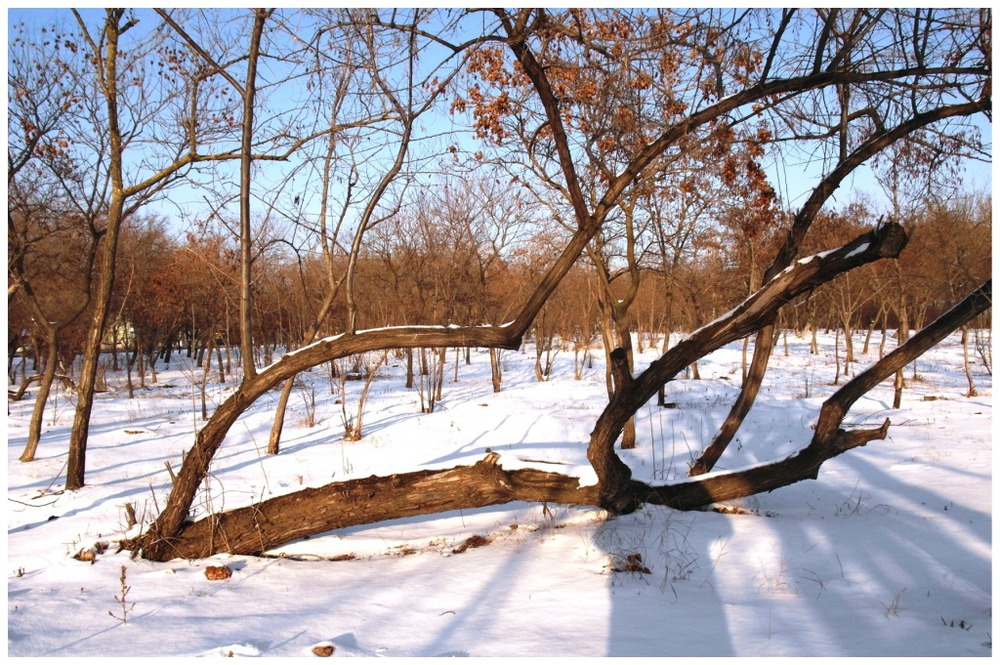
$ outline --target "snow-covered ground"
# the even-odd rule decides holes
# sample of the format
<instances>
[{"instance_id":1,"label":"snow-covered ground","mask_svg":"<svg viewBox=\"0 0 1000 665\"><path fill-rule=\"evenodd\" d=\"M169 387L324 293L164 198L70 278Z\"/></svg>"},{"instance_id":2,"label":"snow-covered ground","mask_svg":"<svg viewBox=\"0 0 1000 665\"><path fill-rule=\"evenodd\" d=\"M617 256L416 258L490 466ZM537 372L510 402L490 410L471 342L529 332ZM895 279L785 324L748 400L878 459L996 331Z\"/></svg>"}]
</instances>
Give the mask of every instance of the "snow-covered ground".
<instances>
[{"instance_id":1,"label":"snow-covered ground","mask_svg":"<svg viewBox=\"0 0 1000 665\"><path fill-rule=\"evenodd\" d=\"M112 390L97 397L88 452L87 488L62 492L72 406L69 393L51 398L37 461L20 463L33 396L8 404L8 654L16 656L308 656L316 646L333 646L335 656L839 656L991 656L992 379L976 364L977 397L967 398L957 335L909 368L902 410L891 410L891 383L882 385L854 407L847 422L872 426L891 418L889 437L826 463L817 479L738 502L739 514L679 512L653 506L612 520L595 508L513 504L340 530L284 546L270 557L219 556L207 561L146 562L115 550L125 528L126 502L147 522L164 503L171 483L165 461L176 471L200 421L189 361L177 355L155 384L128 400L123 375L108 374ZM455 352L449 352L443 399L434 414L420 415L417 391L404 389L400 361L390 361L372 385L361 442L344 443L340 409L325 369L316 369L292 395L281 455L264 453L277 392L262 399L232 430L195 505L198 515L248 504L253 500L346 478L474 463L491 447L505 467L532 465L594 479L585 458L586 438L605 400L602 360L574 382L571 351L559 354L551 381L536 383L529 353L506 352L503 392L491 392L488 353L475 351L454 377ZM639 478L664 482L684 475L688 462L713 435L740 386L740 348L734 344L700 363L702 381L679 380L668 385L669 410L648 404L637 417L639 446L624 456ZM822 400L834 390L833 338L824 338L821 356L809 355L806 342L790 336L788 357L780 342L758 404L718 467L734 468L781 456L806 445ZM226 565L234 572L229 580L206 580L206 565ZM306 397L316 394L315 426L307 427ZM347 406L353 411L362 382L348 382ZM215 384L209 390L216 404L233 385ZM81 551L97 552L92 562L73 558ZM647 352L636 359L639 369L656 356ZM649 572L614 572L624 566Z\"/></svg>"}]
</instances>

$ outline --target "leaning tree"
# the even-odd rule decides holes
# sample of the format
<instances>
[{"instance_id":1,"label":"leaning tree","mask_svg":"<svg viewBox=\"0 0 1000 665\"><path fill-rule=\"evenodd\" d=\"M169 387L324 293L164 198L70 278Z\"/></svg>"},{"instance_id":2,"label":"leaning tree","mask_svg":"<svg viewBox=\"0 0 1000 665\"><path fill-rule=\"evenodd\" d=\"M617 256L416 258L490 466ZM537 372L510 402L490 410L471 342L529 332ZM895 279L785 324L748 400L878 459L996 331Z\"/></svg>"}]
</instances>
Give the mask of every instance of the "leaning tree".
<instances>
[{"instance_id":1,"label":"leaning tree","mask_svg":"<svg viewBox=\"0 0 1000 665\"><path fill-rule=\"evenodd\" d=\"M522 500L595 505L621 515L649 502L687 509L773 489L815 476L825 460L887 435L888 421L876 429L846 430L841 425L853 402L991 304L989 280L940 318L839 389L822 407L810 443L797 454L746 470L706 474L749 409L765 370L772 327L783 305L848 271L899 255L908 243L904 226L892 220L816 255L802 257L800 249L815 217L845 178L890 146L918 138L957 136L968 118L991 109L990 16L989 10L633 11L521 9L453 13L430 21L400 20L400 12L363 14L367 30L403 33L429 47L424 56L469 54L467 74L453 107L511 167L525 166L518 180L546 193L569 225L560 254L547 267L507 324L488 326L406 326L346 332L318 340L245 377L195 437L164 509L142 534L124 544L146 558L201 557L217 552L259 553L292 539L335 528L394 518ZM720 160L744 137L753 135L780 155L799 149L818 156L816 185L781 233L784 239L755 290L732 310L698 329L635 376L623 349L610 354L615 390L591 431L587 456L598 476L596 485L581 486L577 478L532 469L504 470L495 452L471 466L351 480L303 490L188 522L194 498L230 428L259 397L297 373L349 354L393 348L454 347L517 349L541 309L593 240L615 222L616 211L653 175L669 186L669 165L694 146L718 145ZM613 448L629 419L681 370L712 351L750 335L757 335L757 353L733 413L688 480L654 486L636 480ZM608 108L607 90L593 90L599 72L627 91L611 101L616 113L607 123L594 123L593 103ZM753 154L731 167L756 171Z\"/></svg>"}]
</instances>

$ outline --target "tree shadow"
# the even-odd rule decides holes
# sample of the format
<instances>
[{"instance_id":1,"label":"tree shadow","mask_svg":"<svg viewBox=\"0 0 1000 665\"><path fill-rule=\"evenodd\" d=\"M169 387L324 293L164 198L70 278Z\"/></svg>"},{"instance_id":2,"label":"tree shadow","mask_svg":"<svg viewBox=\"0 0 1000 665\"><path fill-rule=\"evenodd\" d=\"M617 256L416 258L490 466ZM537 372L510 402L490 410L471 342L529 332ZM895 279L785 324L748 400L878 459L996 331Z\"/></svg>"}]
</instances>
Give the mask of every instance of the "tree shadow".
<instances>
[{"instance_id":1,"label":"tree shadow","mask_svg":"<svg viewBox=\"0 0 1000 665\"><path fill-rule=\"evenodd\" d=\"M927 436L915 428L890 430L890 437L826 462L818 478L737 502L742 514L683 513L652 506L608 522L597 539L610 559L625 570L614 574L609 590L612 596L606 656L922 656L989 655L991 639L991 515L985 503L960 492L950 494L951 483L989 484L988 464L982 473L938 460L913 462L894 450L893 437ZM744 446L737 438L718 467L740 467L782 457L808 444L815 407L806 399L776 406L759 402L744 426ZM640 428L637 450L623 456L636 474L651 475L648 456L671 444L649 439L660 427ZM668 413L695 430L716 415L684 413L684 397L679 408ZM922 484L923 465L931 465L941 484ZM641 555L642 571L627 565L629 555ZM683 476L686 469L660 470L660 477ZM683 626L683 634L671 635L671 626ZM639 411L639 424L650 413Z\"/></svg>"}]
</instances>

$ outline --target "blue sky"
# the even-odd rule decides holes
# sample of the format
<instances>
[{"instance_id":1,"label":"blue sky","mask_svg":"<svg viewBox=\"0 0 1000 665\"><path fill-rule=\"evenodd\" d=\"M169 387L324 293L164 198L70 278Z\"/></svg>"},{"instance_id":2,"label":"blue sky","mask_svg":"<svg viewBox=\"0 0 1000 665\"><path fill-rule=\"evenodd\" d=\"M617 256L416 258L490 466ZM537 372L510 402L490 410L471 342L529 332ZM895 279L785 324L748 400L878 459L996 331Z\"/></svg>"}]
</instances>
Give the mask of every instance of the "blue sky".
<instances>
[{"instance_id":1,"label":"blue sky","mask_svg":"<svg viewBox=\"0 0 1000 665\"><path fill-rule=\"evenodd\" d=\"M776 162L772 159L766 166L772 182L787 206L793 210L801 204L821 175L813 166L796 163L792 160ZM845 204L854 198L852 192L865 192L876 205L888 205L888 200L869 169L863 166L845 182L829 204L834 207ZM39 26L43 24L50 24L53 20L64 21L68 27L73 26L74 20L69 10L41 9L8 9L8 19L10 23L23 21L29 25ZM970 160L966 160L963 165L963 177L965 188L980 191L992 190L993 164ZM987 141L991 141L992 127L985 117L979 116L975 121ZM99 21L105 10L97 8L80 10L86 18ZM159 206L165 216L175 216L179 212L176 206ZM200 196L194 193L185 196L180 190L174 196L200 202ZM446 119L428 121L437 125L446 123Z\"/></svg>"}]
</instances>

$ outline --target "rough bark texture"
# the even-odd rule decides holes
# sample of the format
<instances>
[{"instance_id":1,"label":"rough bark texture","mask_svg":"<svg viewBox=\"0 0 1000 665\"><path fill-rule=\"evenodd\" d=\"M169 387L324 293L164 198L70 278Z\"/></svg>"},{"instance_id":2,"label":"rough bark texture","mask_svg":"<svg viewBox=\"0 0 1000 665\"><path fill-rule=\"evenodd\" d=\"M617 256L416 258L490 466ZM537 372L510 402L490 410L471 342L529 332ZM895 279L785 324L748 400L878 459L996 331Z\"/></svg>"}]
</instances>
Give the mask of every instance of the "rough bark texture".
<instances>
[{"instance_id":1,"label":"rough bark texture","mask_svg":"<svg viewBox=\"0 0 1000 665\"><path fill-rule=\"evenodd\" d=\"M596 487L580 487L577 478L530 469L506 471L498 465L499 455L492 451L476 465L351 480L303 490L209 517L183 526L176 536L151 543L143 549L142 555L150 559L199 558L221 552L255 555L295 539L333 529L396 518L521 501L595 505L597 498Z\"/></svg>"},{"instance_id":2,"label":"rough bark texture","mask_svg":"<svg viewBox=\"0 0 1000 665\"><path fill-rule=\"evenodd\" d=\"M627 388L618 392L598 420L591 437L588 458L596 471L601 489L601 506L613 512L622 513L634 511L640 504L639 494L631 482L631 472L613 451L613 443L621 433L626 421L664 385L689 364L728 343L738 340L769 324L783 304L849 270L878 259L898 256L908 241L902 226L890 224L867 233L838 249L801 260L775 276L734 310L697 330L687 339L677 344L631 381Z\"/></svg>"},{"instance_id":3,"label":"rough bark texture","mask_svg":"<svg viewBox=\"0 0 1000 665\"><path fill-rule=\"evenodd\" d=\"M46 363L43 371L29 424L28 440L24 450L19 458L20 462L29 462L34 460L41 435L45 408L56 374L56 367L58 360L58 339L54 330L49 332L47 341Z\"/></svg>"},{"instance_id":4,"label":"rough bark texture","mask_svg":"<svg viewBox=\"0 0 1000 665\"><path fill-rule=\"evenodd\" d=\"M252 268L251 203L253 130L255 101L257 89L257 68L264 25L272 10L255 9L248 56L246 81L242 91L243 107L240 169L240 194L239 199L240 221L240 288L239 292L240 318L240 346L242 354L244 377L252 378L256 373L253 355L252 312L253 304L251 272Z\"/></svg>"},{"instance_id":5,"label":"rough bark texture","mask_svg":"<svg viewBox=\"0 0 1000 665\"><path fill-rule=\"evenodd\" d=\"M505 41L536 92L559 168L561 183L577 229L509 325L502 328L403 328L355 333L349 289L350 334L321 341L290 354L245 380L208 422L188 454L166 508L143 536L131 544L149 558L165 558L191 527L183 522L211 461L233 423L264 392L295 373L348 354L380 349L454 346L515 349L546 302L638 178L662 155L696 130L752 103L837 85L898 81L928 74L922 67L888 71L818 66L811 74L764 80L706 106L669 126L643 146L624 168L607 182L604 191L585 195L577 173L576 160L563 121L567 109L549 81L545 63L537 60L532 49L545 12L523 9L513 15L494 9L506 37ZM612 450L626 423L662 385L699 358L729 342L753 333L769 323L782 304L850 269L883 257L896 256L907 240L900 226L889 225L825 255L792 265L730 313L704 327L665 354L637 377L622 373L623 388L612 399L593 430L587 455L598 474L599 486L587 489L588 501L620 513L632 510L656 492L631 480L631 473ZM515 476L487 468L476 471L424 472L329 486L329 496L345 490L363 507L365 523L410 514L415 500L421 514L470 504L453 489L442 502L430 505L425 495L441 488L438 481L425 486L432 473L470 483L459 490L469 496L478 487L485 495L468 499L482 505L498 502L505 494L496 489ZM989 110L991 101L985 99L930 111L868 140L822 183L803 209L819 208L853 167L895 140L939 119ZM704 504L706 488L733 478L744 495L762 490L767 478L759 479L760 485L744 484L741 475L727 474L697 481L690 507ZM205 534L225 534L230 541L261 520L240 522L219 532L220 524L231 518L219 516ZM809 225L797 223L782 252L790 264ZM383 499L408 497L396 504L396 515L382 509ZM250 518L261 510L259 506L243 509ZM852 443L864 437L850 435L837 439ZM291 514L298 516L311 514L308 506ZM577 494L569 491L567 500L579 501ZM270 522L284 519L267 513ZM342 504L332 504L335 512L343 509ZM318 509L321 499L309 499Z\"/></svg>"},{"instance_id":6,"label":"rough bark texture","mask_svg":"<svg viewBox=\"0 0 1000 665\"><path fill-rule=\"evenodd\" d=\"M962 115L976 107L983 107L985 100L960 106L942 108L918 115L892 129L879 132L863 143L851 155L843 154L838 167L829 173L815 189L796 215L779 252L763 278L767 281L789 266L799 250L807 232L822 207L847 177L873 156L917 129L952 115ZM744 378L740 393L715 438L691 467L689 475L694 476L709 472L727 448L754 404L767 369L767 364L774 345L772 330L770 326L757 333L753 358L749 374ZM853 363L853 356L848 345L848 360ZM850 346L850 335L844 337ZM845 321L845 336L849 327Z\"/></svg>"},{"instance_id":7,"label":"rough bark texture","mask_svg":"<svg viewBox=\"0 0 1000 665\"><path fill-rule=\"evenodd\" d=\"M123 138L119 124L118 73L118 39L132 24L121 25L124 9L108 9L104 28L105 42L102 55L95 47L93 57L95 65L103 55L103 65L100 84L107 110L108 174L110 189L106 227L103 235L100 266L96 293L93 297L93 314L84 347L76 407L70 437L65 486L67 490L81 489L85 483L86 454L91 412L93 408L96 379L103 336L111 304L120 231L124 220L126 196L123 175Z\"/></svg>"}]
</instances>

